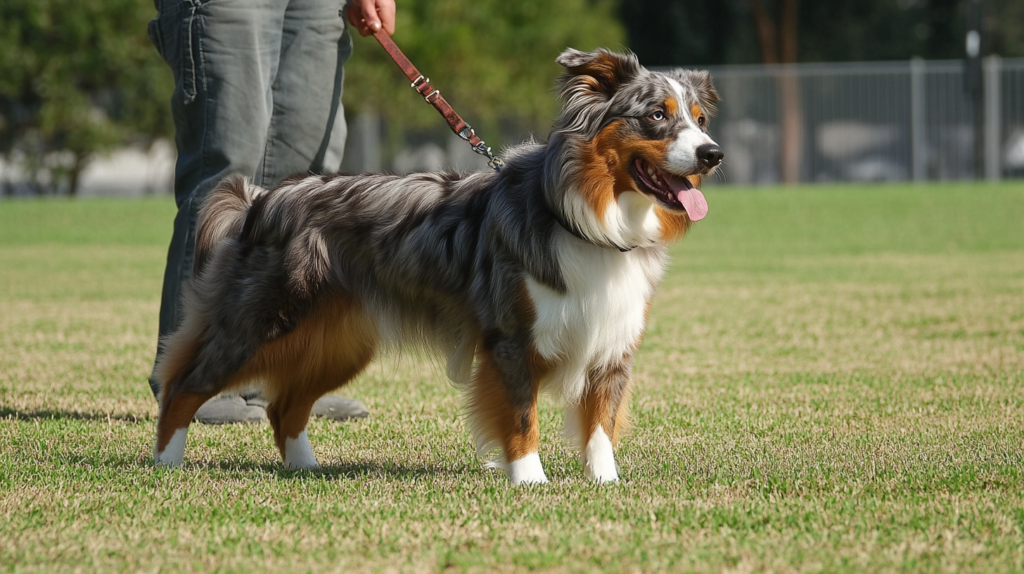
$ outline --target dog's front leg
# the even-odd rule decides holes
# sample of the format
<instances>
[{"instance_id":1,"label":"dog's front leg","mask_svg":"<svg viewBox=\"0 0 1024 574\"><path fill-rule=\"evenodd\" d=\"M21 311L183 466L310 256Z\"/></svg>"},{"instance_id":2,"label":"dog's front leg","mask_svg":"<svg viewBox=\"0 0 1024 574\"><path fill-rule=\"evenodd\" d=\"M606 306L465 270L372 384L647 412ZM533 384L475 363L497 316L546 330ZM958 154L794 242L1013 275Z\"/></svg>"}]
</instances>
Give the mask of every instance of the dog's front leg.
<instances>
[{"instance_id":1,"label":"dog's front leg","mask_svg":"<svg viewBox=\"0 0 1024 574\"><path fill-rule=\"evenodd\" d=\"M524 346L510 340L496 342L491 348L479 351L469 399L470 415L478 444L501 446L505 460L497 465L505 470L514 485L544 483L548 481L539 458L539 429L537 407L538 380L535 366L529 360L529 354Z\"/></svg>"},{"instance_id":2,"label":"dog's front leg","mask_svg":"<svg viewBox=\"0 0 1024 574\"><path fill-rule=\"evenodd\" d=\"M592 372L588 378L588 387L577 409L575 424L581 425L576 430L581 438L581 462L586 476L596 483L617 482L619 478L614 452L620 432L628 423L629 388L632 357L625 357L622 361Z\"/></svg>"}]
</instances>

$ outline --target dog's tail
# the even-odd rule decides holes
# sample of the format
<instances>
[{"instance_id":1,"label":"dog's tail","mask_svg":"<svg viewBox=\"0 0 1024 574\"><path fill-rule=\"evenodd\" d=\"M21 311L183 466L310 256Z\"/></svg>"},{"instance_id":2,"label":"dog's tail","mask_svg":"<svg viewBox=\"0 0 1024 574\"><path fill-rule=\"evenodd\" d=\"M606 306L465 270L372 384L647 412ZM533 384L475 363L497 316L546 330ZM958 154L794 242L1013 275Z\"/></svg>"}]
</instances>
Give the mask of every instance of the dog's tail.
<instances>
[{"instance_id":1,"label":"dog's tail","mask_svg":"<svg viewBox=\"0 0 1024 574\"><path fill-rule=\"evenodd\" d=\"M195 243L193 273L197 276L211 256L215 244L228 237L237 237L241 234L248 210L251 206L255 197L264 192L264 189L251 183L247 177L235 176L223 180L206 198L200 211Z\"/></svg>"},{"instance_id":2,"label":"dog's tail","mask_svg":"<svg viewBox=\"0 0 1024 574\"><path fill-rule=\"evenodd\" d=\"M214 272L204 278L200 272L209 265L208 272L213 271L210 261L214 258L219 246L241 235L246 218L254 202L265 190L242 177L231 177L223 180L206 196L199 213L195 242L192 280L183 286L182 305L185 312L180 325L172 333L161 339L161 348L154 374L162 389L161 402L163 408L175 393L185 391L201 394L219 392L218 384L223 385L251 353L251 348L230 344L237 340L212 333L217 324L212 319L211 307L223 306L225 290L230 286Z\"/></svg>"}]
</instances>

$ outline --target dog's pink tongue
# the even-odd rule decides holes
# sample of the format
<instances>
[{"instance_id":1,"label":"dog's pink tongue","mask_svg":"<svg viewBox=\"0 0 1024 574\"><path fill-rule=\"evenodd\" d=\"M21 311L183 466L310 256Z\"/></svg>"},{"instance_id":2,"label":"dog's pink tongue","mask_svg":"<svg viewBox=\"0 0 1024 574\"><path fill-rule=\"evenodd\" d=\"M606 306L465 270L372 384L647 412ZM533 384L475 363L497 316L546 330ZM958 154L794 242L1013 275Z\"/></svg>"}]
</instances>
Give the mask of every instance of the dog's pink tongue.
<instances>
[{"instance_id":1,"label":"dog's pink tongue","mask_svg":"<svg viewBox=\"0 0 1024 574\"><path fill-rule=\"evenodd\" d=\"M687 178L669 174L667 179L669 184L680 202L684 206L691 221L697 221L704 218L708 212L708 206L705 197L699 189L695 188Z\"/></svg>"}]
</instances>

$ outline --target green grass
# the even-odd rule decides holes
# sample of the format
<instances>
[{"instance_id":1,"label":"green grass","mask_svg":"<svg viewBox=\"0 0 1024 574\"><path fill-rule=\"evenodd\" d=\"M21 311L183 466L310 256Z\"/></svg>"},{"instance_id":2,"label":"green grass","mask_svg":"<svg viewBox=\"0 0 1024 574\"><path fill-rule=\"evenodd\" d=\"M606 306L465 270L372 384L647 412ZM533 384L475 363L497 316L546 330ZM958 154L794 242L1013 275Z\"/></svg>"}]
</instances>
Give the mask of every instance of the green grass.
<instances>
[{"instance_id":1,"label":"green grass","mask_svg":"<svg viewBox=\"0 0 1024 574\"><path fill-rule=\"evenodd\" d=\"M574 451L559 434L561 411L551 400L542 405L542 456L551 485L512 489L504 476L481 470L460 415L460 397L431 364L409 356L377 364L347 391L368 403L372 418L346 425L314 420L309 433L323 470L294 473L281 469L267 426L193 427L182 470L155 469L149 461L156 409L145 380L151 366L162 266L174 208L170 201L0 201L0 571L144 570L429 571L768 571L878 572L893 571L1012 572L1024 570L1024 184L802 188L759 190L707 188L711 213L673 251L673 263L652 309L649 331L635 368L634 427L619 447L622 483L598 488L585 481Z\"/></svg>"}]
</instances>

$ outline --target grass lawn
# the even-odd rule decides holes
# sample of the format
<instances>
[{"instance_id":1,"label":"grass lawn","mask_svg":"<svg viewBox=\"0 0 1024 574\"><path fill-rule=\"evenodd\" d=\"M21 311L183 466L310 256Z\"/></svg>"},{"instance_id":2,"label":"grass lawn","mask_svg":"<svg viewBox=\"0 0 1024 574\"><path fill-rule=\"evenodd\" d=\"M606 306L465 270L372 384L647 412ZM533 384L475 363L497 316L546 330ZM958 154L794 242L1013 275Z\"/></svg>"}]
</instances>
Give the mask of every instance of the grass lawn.
<instances>
[{"instance_id":1,"label":"grass lawn","mask_svg":"<svg viewBox=\"0 0 1024 574\"><path fill-rule=\"evenodd\" d=\"M174 210L171 200L0 201L0 571L250 571L434 571L627 571L1020 572L1024 562L1024 183L1004 185L846 186L759 190L708 187L710 214L673 250L674 261L654 305L647 337L635 369L634 426L619 448L622 483L598 488L585 481L575 452L560 435L561 410L553 400L542 404L542 456L551 484L511 489L505 476L481 469L460 414L460 397L432 363L408 356L380 362L345 392L368 403L372 418L348 424L313 421L309 437L324 468L315 472L287 472L280 466L268 426L192 427L183 469L155 469L150 462L156 407L145 381L153 356L163 260Z\"/></svg>"}]
</instances>

